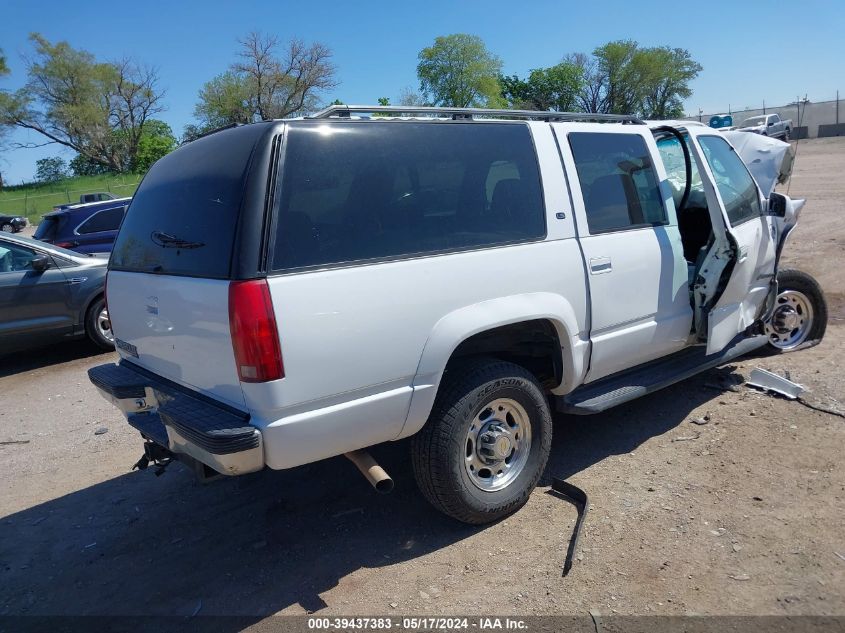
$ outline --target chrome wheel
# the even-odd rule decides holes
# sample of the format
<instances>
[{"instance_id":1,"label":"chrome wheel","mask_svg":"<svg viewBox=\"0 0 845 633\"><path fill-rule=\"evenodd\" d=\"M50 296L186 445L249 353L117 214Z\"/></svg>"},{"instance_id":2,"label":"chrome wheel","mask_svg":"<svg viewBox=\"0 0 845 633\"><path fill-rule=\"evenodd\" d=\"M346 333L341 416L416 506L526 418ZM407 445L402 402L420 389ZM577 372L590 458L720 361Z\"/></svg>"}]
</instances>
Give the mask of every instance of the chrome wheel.
<instances>
[{"instance_id":1,"label":"chrome wheel","mask_svg":"<svg viewBox=\"0 0 845 633\"><path fill-rule=\"evenodd\" d=\"M766 323L765 331L770 343L776 348L789 351L805 342L813 326L814 320L814 313L812 304L809 299L804 293L794 290L787 290L780 293L776 299L775 308L770 320Z\"/></svg>"},{"instance_id":2,"label":"chrome wheel","mask_svg":"<svg viewBox=\"0 0 845 633\"><path fill-rule=\"evenodd\" d=\"M9 233L13 233L14 229L12 225L7 223L2 225L2 227L0 227L0 231Z\"/></svg>"},{"instance_id":3,"label":"chrome wheel","mask_svg":"<svg viewBox=\"0 0 845 633\"><path fill-rule=\"evenodd\" d=\"M111 325L107 309L104 307L97 316L96 323L96 327L103 338L112 343L114 342L114 335L111 328Z\"/></svg>"},{"instance_id":4,"label":"chrome wheel","mask_svg":"<svg viewBox=\"0 0 845 633\"><path fill-rule=\"evenodd\" d=\"M531 446L531 424L525 409L517 402L508 398L494 400L482 408L472 421L467 432L465 447L465 468L469 478L476 487L487 492L497 491L507 486L517 478L527 463Z\"/></svg>"}]
</instances>

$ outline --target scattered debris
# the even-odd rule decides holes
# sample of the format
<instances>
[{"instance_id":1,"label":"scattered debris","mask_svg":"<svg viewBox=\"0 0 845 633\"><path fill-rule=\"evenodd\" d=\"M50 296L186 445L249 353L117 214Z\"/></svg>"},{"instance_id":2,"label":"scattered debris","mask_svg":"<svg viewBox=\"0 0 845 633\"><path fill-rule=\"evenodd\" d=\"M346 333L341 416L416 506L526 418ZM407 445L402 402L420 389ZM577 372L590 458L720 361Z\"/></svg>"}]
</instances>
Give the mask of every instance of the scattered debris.
<instances>
[{"instance_id":1,"label":"scattered debris","mask_svg":"<svg viewBox=\"0 0 845 633\"><path fill-rule=\"evenodd\" d=\"M552 491L561 497L573 503L578 511L578 515L569 544L562 572L562 576L566 576L571 569L574 557L587 513L589 503L587 495L582 489L561 479L554 477L552 481Z\"/></svg>"},{"instance_id":2,"label":"scattered debris","mask_svg":"<svg viewBox=\"0 0 845 633\"><path fill-rule=\"evenodd\" d=\"M32 521L30 525L35 526L41 523L47 519L47 516L42 516Z\"/></svg>"},{"instance_id":3,"label":"scattered debris","mask_svg":"<svg viewBox=\"0 0 845 633\"><path fill-rule=\"evenodd\" d=\"M705 425L709 423L710 419L709 413L707 415L690 419L690 422L697 425Z\"/></svg>"},{"instance_id":4,"label":"scattered debris","mask_svg":"<svg viewBox=\"0 0 845 633\"><path fill-rule=\"evenodd\" d=\"M845 555L842 554L838 552L834 552L836 556L845 561Z\"/></svg>"},{"instance_id":5,"label":"scattered debris","mask_svg":"<svg viewBox=\"0 0 845 633\"><path fill-rule=\"evenodd\" d=\"M94 432L95 435L100 435L104 434L108 432L108 428L104 427L98 427Z\"/></svg>"},{"instance_id":6,"label":"scattered debris","mask_svg":"<svg viewBox=\"0 0 845 633\"><path fill-rule=\"evenodd\" d=\"M6 441L0 441L0 445L9 445L22 444L26 444L30 443L30 440L10 440Z\"/></svg>"},{"instance_id":7,"label":"scattered debris","mask_svg":"<svg viewBox=\"0 0 845 633\"><path fill-rule=\"evenodd\" d=\"M746 581L750 580L750 576L746 574L741 574L739 575L728 575L728 577L734 580L739 581Z\"/></svg>"},{"instance_id":8,"label":"scattered debris","mask_svg":"<svg viewBox=\"0 0 845 633\"><path fill-rule=\"evenodd\" d=\"M746 384L764 391L781 395L814 410L843 418L845 418L845 411L839 410L814 402L808 401L803 395L806 391L805 387L789 380L789 370L784 370L786 378L760 368L754 368L749 379ZM752 411L750 415L756 414Z\"/></svg>"},{"instance_id":9,"label":"scattered debris","mask_svg":"<svg viewBox=\"0 0 845 633\"><path fill-rule=\"evenodd\" d=\"M93 547L97 545L97 542L93 542L83 547L83 549L88 549Z\"/></svg>"},{"instance_id":10,"label":"scattered debris","mask_svg":"<svg viewBox=\"0 0 845 633\"><path fill-rule=\"evenodd\" d=\"M750 379L745 383L749 386L758 388L766 391L778 393L792 400L796 399L806 390L803 386L776 374L760 368L754 368L751 372Z\"/></svg>"},{"instance_id":11,"label":"scattered debris","mask_svg":"<svg viewBox=\"0 0 845 633\"><path fill-rule=\"evenodd\" d=\"M760 497L758 496L754 496L751 498L755 501L762 501L764 500Z\"/></svg>"},{"instance_id":12,"label":"scattered debris","mask_svg":"<svg viewBox=\"0 0 845 633\"><path fill-rule=\"evenodd\" d=\"M394 602L390 602L392 603L389 603L389 606L394 609L398 607L398 603Z\"/></svg>"},{"instance_id":13,"label":"scattered debris","mask_svg":"<svg viewBox=\"0 0 845 633\"><path fill-rule=\"evenodd\" d=\"M803 396L799 396L796 401L808 408L814 410L843 418L845 418L845 412L835 409L816 403L812 403L806 400Z\"/></svg>"},{"instance_id":14,"label":"scattered debris","mask_svg":"<svg viewBox=\"0 0 845 633\"><path fill-rule=\"evenodd\" d=\"M737 543L733 543L732 546L732 548L734 552L738 552L742 550L742 546L741 545Z\"/></svg>"},{"instance_id":15,"label":"scattered debris","mask_svg":"<svg viewBox=\"0 0 845 633\"><path fill-rule=\"evenodd\" d=\"M192 613L190 617L194 617L199 613L202 608L202 600L199 600L197 605Z\"/></svg>"},{"instance_id":16,"label":"scattered debris","mask_svg":"<svg viewBox=\"0 0 845 633\"><path fill-rule=\"evenodd\" d=\"M695 435L691 436L679 436L671 439L672 442L694 440L698 439L701 435L701 433L696 431Z\"/></svg>"}]
</instances>

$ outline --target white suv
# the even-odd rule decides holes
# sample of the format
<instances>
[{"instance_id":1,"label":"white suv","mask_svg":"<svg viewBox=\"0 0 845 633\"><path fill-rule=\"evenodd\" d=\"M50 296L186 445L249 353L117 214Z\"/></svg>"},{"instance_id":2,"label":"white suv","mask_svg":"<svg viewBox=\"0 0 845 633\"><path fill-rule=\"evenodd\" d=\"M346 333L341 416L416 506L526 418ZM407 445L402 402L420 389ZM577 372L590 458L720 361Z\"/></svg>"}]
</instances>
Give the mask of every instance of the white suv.
<instances>
[{"instance_id":1,"label":"white suv","mask_svg":"<svg viewBox=\"0 0 845 633\"><path fill-rule=\"evenodd\" d=\"M826 326L826 304L817 283L801 272L776 271L783 243L803 203L760 188L723 133L690 123L646 124L631 117L528 112L336 106L306 119L265 122L219 131L185 145L154 165L136 192L114 247L107 284L107 301L121 362L90 369L90 378L145 437L146 455L138 465L180 459L226 475L290 467L348 453L378 487L390 487L387 477L361 449L412 435L413 466L423 494L440 510L462 521L479 524L500 518L523 505L542 474L551 445L552 408L575 414L597 413L770 343L782 351L819 341Z\"/></svg>"}]
</instances>

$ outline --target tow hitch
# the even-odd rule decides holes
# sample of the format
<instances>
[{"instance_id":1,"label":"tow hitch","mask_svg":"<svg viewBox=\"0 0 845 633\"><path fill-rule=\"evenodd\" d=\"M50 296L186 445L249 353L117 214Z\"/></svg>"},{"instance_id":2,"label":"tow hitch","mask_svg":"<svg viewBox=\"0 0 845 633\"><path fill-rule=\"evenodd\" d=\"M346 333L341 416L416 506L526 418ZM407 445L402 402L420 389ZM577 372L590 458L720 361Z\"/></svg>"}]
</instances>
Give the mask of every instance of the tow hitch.
<instances>
[{"instance_id":1,"label":"tow hitch","mask_svg":"<svg viewBox=\"0 0 845 633\"><path fill-rule=\"evenodd\" d=\"M151 462L156 465L155 476L161 476L166 468L174 459L174 454L167 449L151 441L144 442L144 453L140 459L132 466L131 470L146 470Z\"/></svg>"},{"instance_id":2,"label":"tow hitch","mask_svg":"<svg viewBox=\"0 0 845 633\"><path fill-rule=\"evenodd\" d=\"M189 467L200 483L208 483L224 476L200 461L187 455L173 452L157 443L147 440L144 444L144 455L132 466L131 470L146 470L152 463L156 467L154 472L155 476L161 476L173 461L179 461Z\"/></svg>"}]
</instances>

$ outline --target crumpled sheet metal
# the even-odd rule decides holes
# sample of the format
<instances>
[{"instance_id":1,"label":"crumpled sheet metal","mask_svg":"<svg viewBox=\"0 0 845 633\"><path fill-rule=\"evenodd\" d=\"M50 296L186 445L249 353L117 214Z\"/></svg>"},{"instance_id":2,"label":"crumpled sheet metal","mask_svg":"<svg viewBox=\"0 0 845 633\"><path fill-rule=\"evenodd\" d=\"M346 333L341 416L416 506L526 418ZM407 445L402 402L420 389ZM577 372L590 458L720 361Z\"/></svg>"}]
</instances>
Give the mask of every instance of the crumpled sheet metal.
<instances>
[{"instance_id":1,"label":"crumpled sheet metal","mask_svg":"<svg viewBox=\"0 0 845 633\"><path fill-rule=\"evenodd\" d=\"M736 131L720 131L733 146L759 185L764 195L768 198L777 184L786 182L792 171L795 154L794 149L789 143L758 134Z\"/></svg>"}]
</instances>

